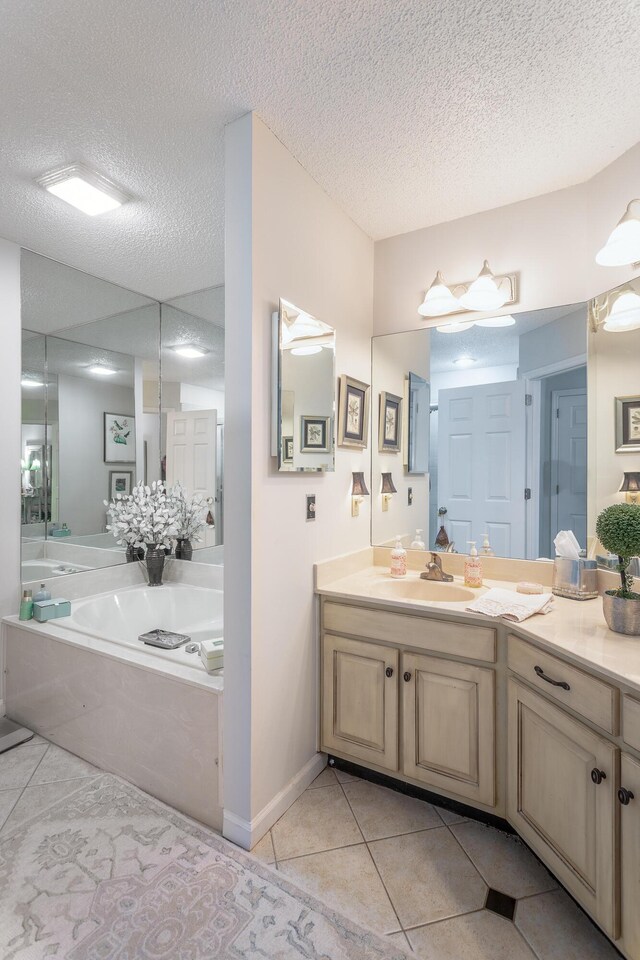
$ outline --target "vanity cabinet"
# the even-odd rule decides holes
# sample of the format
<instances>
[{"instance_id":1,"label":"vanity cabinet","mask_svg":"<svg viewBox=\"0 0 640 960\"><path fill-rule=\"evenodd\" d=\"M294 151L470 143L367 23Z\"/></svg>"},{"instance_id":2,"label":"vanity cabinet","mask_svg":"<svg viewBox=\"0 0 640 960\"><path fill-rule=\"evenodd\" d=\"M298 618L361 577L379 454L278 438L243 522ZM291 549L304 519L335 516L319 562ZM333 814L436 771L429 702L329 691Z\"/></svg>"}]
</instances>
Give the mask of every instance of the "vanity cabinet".
<instances>
[{"instance_id":1,"label":"vanity cabinet","mask_svg":"<svg viewBox=\"0 0 640 960\"><path fill-rule=\"evenodd\" d=\"M640 957L640 762L623 752L621 763L620 787L618 793L618 800L620 807L621 892L621 936L625 953L632 957Z\"/></svg>"},{"instance_id":2,"label":"vanity cabinet","mask_svg":"<svg viewBox=\"0 0 640 960\"><path fill-rule=\"evenodd\" d=\"M523 838L610 936L614 938L618 935L615 862L616 858L617 776L618 750L616 746L533 690L511 677L508 682L508 782L507 805L508 819Z\"/></svg>"}]
</instances>

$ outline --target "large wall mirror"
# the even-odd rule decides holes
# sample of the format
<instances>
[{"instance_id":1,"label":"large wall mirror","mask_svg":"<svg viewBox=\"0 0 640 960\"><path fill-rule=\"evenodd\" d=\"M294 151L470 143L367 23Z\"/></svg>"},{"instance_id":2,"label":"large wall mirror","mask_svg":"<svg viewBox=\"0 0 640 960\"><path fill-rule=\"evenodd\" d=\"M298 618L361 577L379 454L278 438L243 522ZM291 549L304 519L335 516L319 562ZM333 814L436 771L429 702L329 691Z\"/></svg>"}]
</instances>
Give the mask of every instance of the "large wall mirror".
<instances>
[{"instance_id":1,"label":"large wall mirror","mask_svg":"<svg viewBox=\"0 0 640 960\"><path fill-rule=\"evenodd\" d=\"M201 543L195 543L194 561L220 563L223 524L221 475L224 408L224 296L222 287L195 293L165 304L24 250L21 261L22 326L22 386L21 487L22 581L32 581L126 562L125 551L106 529L107 515L104 501L131 490L137 481L180 481L189 493L205 493L213 502ZM185 443L178 439L183 428Z\"/></svg>"},{"instance_id":2,"label":"large wall mirror","mask_svg":"<svg viewBox=\"0 0 640 960\"><path fill-rule=\"evenodd\" d=\"M583 548L587 548L587 304L574 304L475 323L453 324L443 318L441 326L373 338L373 374L372 543L388 545L400 534L406 547L422 540L427 548L468 552L470 541L476 541L479 551L486 541L494 555L521 559L553 556L553 539L559 529L573 529ZM398 449L385 450L379 439L383 405L389 394L402 399ZM391 473L395 493L385 493L383 474ZM417 455L423 470L415 470Z\"/></svg>"}]
</instances>

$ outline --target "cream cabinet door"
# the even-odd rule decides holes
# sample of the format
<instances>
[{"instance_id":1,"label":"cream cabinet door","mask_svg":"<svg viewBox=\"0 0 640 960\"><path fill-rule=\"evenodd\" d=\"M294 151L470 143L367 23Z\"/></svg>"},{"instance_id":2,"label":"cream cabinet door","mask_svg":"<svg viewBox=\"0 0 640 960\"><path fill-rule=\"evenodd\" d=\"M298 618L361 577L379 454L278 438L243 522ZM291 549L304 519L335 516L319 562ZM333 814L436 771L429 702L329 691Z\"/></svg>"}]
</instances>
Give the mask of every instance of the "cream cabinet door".
<instances>
[{"instance_id":1,"label":"cream cabinet door","mask_svg":"<svg viewBox=\"0 0 640 960\"><path fill-rule=\"evenodd\" d=\"M358 641L325 633L323 640L323 709L322 726L324 751L350 755L354 760L373 764L394 771L398 770L398 669L399 653L397 649L365 641Z\"/></svg>"},{"instance_id":2,"label":"cream cabinet door","mask_svg":"<svg viewBox=\"0 0 640 960\"><path fill-rule=\"evenodd\" d=\"M632 957L640 957L640 762L623 753L621 765L621 785L618 794L621 810L621 889L622 903L621 932L625 953Z\"/></svg>"},{"instance_id":3,"label":"cream cabinet door","mask_svg":"<svg viewBox=\"0 0 640 960\"><path fill-rule=\"evenodd\" d=\"M523 838L610 936L617 936L616 884L614 867L616 822L616 747L530 689L509 679L507 812L509 820Z\"/></svg>"},{"instance_id":4,"label":"cream cabinet door","mask_svg":"<svg viewBox=\"0 0 640 960\"><path fill-rule=\"evenodd\" d=\"M405 775L430 787L444 790L489 805L495 805L495 673L489 669L423 655L403 654L402 662L403 728L403 771Z\"/></svg>"}]
</instances>

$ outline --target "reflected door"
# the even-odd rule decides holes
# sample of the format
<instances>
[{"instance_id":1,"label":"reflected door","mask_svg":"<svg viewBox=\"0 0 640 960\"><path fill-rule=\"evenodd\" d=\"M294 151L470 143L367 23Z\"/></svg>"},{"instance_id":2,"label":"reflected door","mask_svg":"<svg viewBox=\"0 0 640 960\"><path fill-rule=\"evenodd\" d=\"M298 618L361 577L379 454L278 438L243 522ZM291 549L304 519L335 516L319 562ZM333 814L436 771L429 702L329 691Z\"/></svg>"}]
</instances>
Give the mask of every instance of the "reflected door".
<instances>
[{"instance_id":1,"label":"reflected door","mask_svg":"<svg viewBox=\"0 0 640 960\"><path fill-rule=\"evenodd\" d=\"M559 530L573 530L581 546L586 546L587 539L586 520L587 494L586 486L587 474L587 397L584 389L554 391L552 396L554 416L552 438L551 519L552 524L551 537Z\"/></svg>"},{"instance_id":2,"label":"reflected door","mask_svg":"<svg viewBox=\"0 0 640 960\"><path fill-rule=\"evenodd\" d=\"M446 507L448 533L458 552L468 552L467 541L474 540L480 548L485 531L497 556L525 558L525 381L504 382L439 390L438 397L438 505Z\"/></svg>"},{"instance_id":3,"label":"reflected door","mask_svg":"<svg viewBox=\"0 0 640 960\"><path fill-rule=\"evenodd\" d=\"M180 482L189 495L195 494L215 498L216 493L217 410L202 410L183 412L167 412L167 421L166 474L168 487ZM202 546L215 545L215 530L208 525L202 533L203 541Z\"/></svg>"}]
</instances>

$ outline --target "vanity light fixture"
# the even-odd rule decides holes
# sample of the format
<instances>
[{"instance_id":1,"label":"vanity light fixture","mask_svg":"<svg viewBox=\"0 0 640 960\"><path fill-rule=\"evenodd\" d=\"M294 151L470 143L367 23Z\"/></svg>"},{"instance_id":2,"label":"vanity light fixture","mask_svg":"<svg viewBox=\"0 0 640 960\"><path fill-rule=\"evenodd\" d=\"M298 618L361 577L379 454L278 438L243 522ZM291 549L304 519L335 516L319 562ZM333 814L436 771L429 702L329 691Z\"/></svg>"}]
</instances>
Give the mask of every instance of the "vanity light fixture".
<instances>
[{"instance_id":1,"label":"vanity light fixture","mask_svg":"<svg viewBox=\"0 0 640 960\"><path fill-rule=\"evenodd\" d=\"M640 472L624 472L622 484L618 491L625 493L625 499L627 503L636 504L640 504Z\"/></svg>"},{"instance_id":2,"label":"vanity light fixture","mask_svg":"<svg viewBox=\"0 0 640 960\"><path fill-rule=\"evenodd\" d=\"M459 299L464 309L481 312L499 309L508 301L508 294L500 288L493 273L490 268L486 259L478 276L469 286L467 291Z\"/></svg>"},{"instance_id":3,"label":"vanity light fixture","mask_svg":"<svg viewBox=\"0 0 640 960\"><path fill-rule=\"evenodd\" d=\"M461 367L467 367L471 366L477 362L477 359L468 355L463 355L451 361L455 364Z\"/></svg>"},{"instance_id":4,"label":"vanity light fixture","mask_svg":"<svg viewBox=\"0 0 640 960\"><path fill-rule=\"evenodd\" d=\"M307 356L315 354L320 353L323 349L321 345L310 345L308 346L302 346L293 348L289 351L292 355L301 356Z\"/></svg>"},{"instance_id":5,"label":"vanity light fixture","mask_svg":"<svg viewBox=\"0 0 640 960\"><path fill-rule=\"evenodd\" d=\"M184 358L193 359L204 357L208 351L191 343L174 346L173 351Z\"/></svg>"},{"instance_id":6,"label":"vanity light fixture","mask_svg":"<svg viewBox=\"0 0 640 960\"><path fill-rule=\"evenodd\" d=\"M121 206L131 198L108 179L79 163L75 163L57 169L37 178L36 182L45 189L74 207L91 216L111 211Z\"/></svg>"},{"instance_id":7,"label":"vanity light fixture","mask_svg":"<svg viewBox=\"0 0 640 960\"><path fill-rule=\"evenodd\" d=\"M437 271L435 278L426 292L423 303L418 307L418 312L421 316L428 317L438 317L457 312L460 312L461 305L445 282L444 278L441 271Z\"/></svg>"},{"instance_id":8,"label":"vanity light fixture","mask_svg":"<svg viewBox=\"0 0 640 960\"><path fill-rule=\"evenodd\" d=\"M397 492L397 491L393 482L391 472L381 473L382 483L381 489L382 499L382 510L386 512L388 509L389 503L391 496Z\"/></svg>"},{"instance_id":9,"label":"vanity light fixture","mask_svg":"<svg viewBox=\"0 0 640 960\"><path fill-rule=\"evenodd\" d=\"M630 285L626 284L611 294L608 303L608 308L604 318L603 330L610 332L625 332L640 329L640 297Z\"/></svg>"},{"instance_id":10,"label":"vanity light fixture","mask_svg":"<svg viewBox=\"0 0 640 960\"><path fill-rule=\"evenodd\" d=\"M608 266L615 266L630 265L640 261L640 199L635 199L630 201L624 214L610 235L605 244L597 253L595 259L599 265ZM632 207L636 205L636 213L632 212Z\"/></svg>"},{"instance_id":11,"label":"vanity light fixture","mask_svg":"<svg viewBox=\"0 0 640 960\"><path fill-rule=\"evenodd\" d=\"M106 377L114 375L118 372L114 369L109 367L103 364L93 364L87 368L89 373L98 376Z\"/></svg>"},{"instance_id":12,"label":"vanity light fixture","mask_svg":"<svg viewBox=\"0 0 640 960\"><path fill-rule=\"evenodd\" d=\"M352 472L352 485L351 494L352 510L351 508L352 517L358 517L359 513L360 505L365 496L369 496L369 492L367 488L364 476L364 472Z\"/></svg>"},{"instance_id":13,"label":"vanity light fixture","mask_svg":"<svg viewBox=\"0 0 640 960\"><path fill-rule=\"evenodd\" d=\"M491 317L474 321L477 326L489 328L499 328L512 326L516 324L515 318L511 315L505 315L501 316Z\"/></svg>"}]
</instances>

